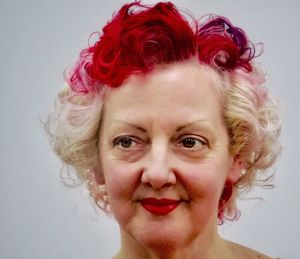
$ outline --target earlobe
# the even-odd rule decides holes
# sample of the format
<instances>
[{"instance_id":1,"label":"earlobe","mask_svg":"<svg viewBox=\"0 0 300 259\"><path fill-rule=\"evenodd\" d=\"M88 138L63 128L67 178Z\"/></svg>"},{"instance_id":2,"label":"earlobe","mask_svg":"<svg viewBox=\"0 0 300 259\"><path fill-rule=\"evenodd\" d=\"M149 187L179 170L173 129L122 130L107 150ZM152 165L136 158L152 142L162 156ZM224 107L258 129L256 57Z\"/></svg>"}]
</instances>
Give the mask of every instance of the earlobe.
<instances>
[{"instance_id":1,"label":"earlobe","mask_svg":"<svg viewBox=\"0 0 300 259\"><path fill-rule=\"evenodd\" d=\"M95 181L98 185L101 185L105 184L104 173L103 175L102 169L102 165L101 163L99 151L97 151L97 162L96 164L91 171L92 174L93 172L93 176Z\"/></svg>"},{"instance_id":2,"label":"earlobe","mask_svg":"<svg viewBox=\"0 0 300 259\"><path fill-rule=\"evenodd\" d=\"M100 184L105 184L104 176L103 175L101 171L97 168L98 169L95 169L93 170L94 178L97 184L102 185Z\"/></svg>"},{"instance_id":3,"label":"earlobe","mask_svg":"<svg viewBox=\"0 0 300 259\"><path fill-rule=\"evenodd\" d=\"M90 169L87 175L87 181L88 183L92 183L96 185L101 185L105 184L104 178L102 173L96 168L92 168L94 169Z\"/></svg>"},{"instance_id":4,"label":"earlobe","mask_svg":"<svg viewBox=\"0 0 300 259\"><path fill-rule=\"evenodd\" d=\"M94 168L88 173L87 182L87 187L89 191L90 195L93 199L98 207L103 210L107 213L111 212L110 211L107 191L103 175L100 171Z\"/></svg>"},{"instance_id":5,"label":"earlobe","mask_svg":"<svg viewBox=\"0 0 300 259\"><path fill-rule=\"evenodd\" d=\"M220 198L219 203L218 217L222 223L224 218L229 218L232 220L238 219L240 214L237 208L236 203L237 190L235 186L235 184L240 178L244 169L245 169L245 164L243 160L238 156L232 158L232 162L230 170L224 186L222 194Z\"/></svg>"},{"instance_id":6,"label":"earlobe","mask_svg":"<svg viewBox=\"0 0 300 259\"><path fill-rule=\"evenodd\" d=\"M238 156L237 156L235 157L234 157L230 172L228 176L228 181L229 179L232 183L236 183L239 179L241 176L242 172L245 168L245 164L243 160Z\"/></svg>"}]
</instances>

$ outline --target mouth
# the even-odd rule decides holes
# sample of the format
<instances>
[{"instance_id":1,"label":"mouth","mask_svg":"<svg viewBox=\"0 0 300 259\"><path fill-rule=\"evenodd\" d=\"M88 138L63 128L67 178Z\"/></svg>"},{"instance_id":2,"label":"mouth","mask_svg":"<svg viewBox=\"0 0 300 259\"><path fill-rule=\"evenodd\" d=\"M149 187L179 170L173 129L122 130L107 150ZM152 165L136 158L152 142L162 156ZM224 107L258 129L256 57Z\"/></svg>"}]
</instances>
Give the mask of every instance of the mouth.
<instances>
[{"instance_id":1,"label":"mouth","mask_svg":"<svg viewBox=\"0 0 300 259\"><path fill-rule=\"evenodd\" d=\"M180 202L179 200L167 199L163 198L163 199L150 198L146 198L146 199L141 200L141 204L143 207L145 209L151 213L155 215L166 215L176 209Z\"/></svg>"}]
</instances>

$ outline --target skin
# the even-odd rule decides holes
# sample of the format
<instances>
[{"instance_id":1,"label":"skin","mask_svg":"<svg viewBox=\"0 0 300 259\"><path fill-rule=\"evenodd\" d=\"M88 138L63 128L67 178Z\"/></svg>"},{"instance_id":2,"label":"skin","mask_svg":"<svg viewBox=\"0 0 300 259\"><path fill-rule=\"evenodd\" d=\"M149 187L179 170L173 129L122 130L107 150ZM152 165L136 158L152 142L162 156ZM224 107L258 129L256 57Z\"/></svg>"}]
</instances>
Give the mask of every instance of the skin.
<instances>
[{"instance_id":1,"label":"skin","mask_svg":"<svg viewBox=\"0 0 300 259\"><path fill-rule=\"evenodd\" d=\"M121 87L109 90L104 100L104 111L99 136L99 162L106 186L111 210L120 227L121 239L121 249L114 258L147 258L151 259L214 258L269 258L251 250L223 240L218 234L217 229L218 204L226 180L236 181L240 174L242 164L229 153L227 132L222 118L220 96L218 89L220 83L211 69L191 59L190 61L161 66L147 75L131 76ZM141 204L141 200L149 197L174 199L180 202L177 208L167 215L159 216L149 212Z\"/></svg>"}]
</instances>

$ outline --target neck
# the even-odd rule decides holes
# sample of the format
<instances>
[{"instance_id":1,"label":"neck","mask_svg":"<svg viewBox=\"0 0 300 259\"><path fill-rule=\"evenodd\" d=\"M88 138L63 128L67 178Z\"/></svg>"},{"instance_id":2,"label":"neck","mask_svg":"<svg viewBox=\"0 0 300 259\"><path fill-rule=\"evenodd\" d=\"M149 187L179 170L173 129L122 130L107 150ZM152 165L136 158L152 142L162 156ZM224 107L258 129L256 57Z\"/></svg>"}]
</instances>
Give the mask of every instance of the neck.
<instances>
[{"instance_id":1,"label":"neck","mask_svg":"<svg viewBox=\"0 0 300 259\"><path fill-rule=\"evenodd\" d=\"M126 233L121 230L121 248L119 252L113 259L141 259L139 258L148 259L171 259L194 258L209 259L226 258L230 258L229 253L230 252L226 245L226 241L221 238L216 231L212 234L208 235L200 235L193 239L189 240L185 243L180 246L178 244L174 245L170 244L166 245L164 244L158 247L153 247L149 248L141 244L136 240L131 237Z\"/></svg>"}]
</instances>

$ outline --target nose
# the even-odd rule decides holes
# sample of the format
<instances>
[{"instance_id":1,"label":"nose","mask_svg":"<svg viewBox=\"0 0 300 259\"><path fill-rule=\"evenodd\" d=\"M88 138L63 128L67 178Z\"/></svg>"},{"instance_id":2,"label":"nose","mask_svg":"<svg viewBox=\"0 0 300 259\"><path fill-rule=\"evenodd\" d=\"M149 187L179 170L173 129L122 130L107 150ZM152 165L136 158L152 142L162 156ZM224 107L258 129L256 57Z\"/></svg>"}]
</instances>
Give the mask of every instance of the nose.
<instances>
[{"instance_id":1,"label":"nose","mask_svg":"<svg viewBox=\"0 0 300 259\"><path fill-rule=\"evenodd\" d=\"M159 144L157 148L152 148L151 154L149 154L149 158L146 162L146 166L144 168L141 179L141 182L146 185L158 190L164 187L168 187L176 183L176 176L173 168L171 164L172 164L171 160L168 156L167 148L162 147Z\"/></svg>"}]
</instances>

